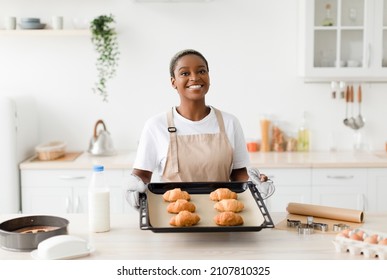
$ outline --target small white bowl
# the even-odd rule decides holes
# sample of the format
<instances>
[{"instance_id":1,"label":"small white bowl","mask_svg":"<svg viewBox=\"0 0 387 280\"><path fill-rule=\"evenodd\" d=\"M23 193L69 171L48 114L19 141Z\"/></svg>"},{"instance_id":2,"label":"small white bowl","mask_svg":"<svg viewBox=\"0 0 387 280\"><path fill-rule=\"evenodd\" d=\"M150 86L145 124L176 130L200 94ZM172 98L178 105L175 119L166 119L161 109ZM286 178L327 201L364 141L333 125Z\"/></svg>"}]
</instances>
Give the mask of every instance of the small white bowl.
<instances>
[{"instance_id":1,"label":"small white bowl","mask_svg":"<svg viewBox=\"0 0 387 280\"><path fill-rule=\"evenodd\" d=\"M40 23L40 18L22 18L19 20L23 23Z\"/></svg>"}]
</instances>

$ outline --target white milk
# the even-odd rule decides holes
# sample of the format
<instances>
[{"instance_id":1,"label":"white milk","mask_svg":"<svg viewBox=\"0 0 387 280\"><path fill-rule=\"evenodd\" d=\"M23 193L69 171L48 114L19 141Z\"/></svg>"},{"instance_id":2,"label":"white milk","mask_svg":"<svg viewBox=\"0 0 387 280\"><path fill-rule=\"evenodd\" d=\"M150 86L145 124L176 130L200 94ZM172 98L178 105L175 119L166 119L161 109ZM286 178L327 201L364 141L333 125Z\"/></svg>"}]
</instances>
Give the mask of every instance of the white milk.
<instances>
[{"instance_id":1,"label":"white milk","mask_svg":"<svg viewBox=\"0 0 387 280\"><path fill-rule=\"evenodd\" d=\"M109 190L103 191L89 191L89 227L90 231L95 232L105 232L110 230L110 194Z\"/></svg>"}]
</instances>

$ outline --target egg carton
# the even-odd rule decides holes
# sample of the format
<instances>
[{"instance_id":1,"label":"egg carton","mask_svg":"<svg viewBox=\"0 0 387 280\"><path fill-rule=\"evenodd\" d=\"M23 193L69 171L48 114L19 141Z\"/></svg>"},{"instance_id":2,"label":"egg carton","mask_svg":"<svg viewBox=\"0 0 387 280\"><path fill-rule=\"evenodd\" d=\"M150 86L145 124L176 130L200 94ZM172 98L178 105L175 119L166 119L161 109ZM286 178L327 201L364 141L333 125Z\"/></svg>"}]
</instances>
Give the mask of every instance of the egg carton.
<instances>
[{"instance_id":1,"label":"egg carton","mask_svg":"<svg viewBox=\"0 0 387 280\"><path fill-rule=\"evenodd\" d=\"M374 244L365 242L364 239L367 237L377 234L378 236L378 240L380 240L387 237L387 233L377 232L372 231L360 228L349 231L349 236L357 233L361 231L363 232L363 240L355 240L338 234L333 242L336 250L336 252L342 253L346 253L348 252L353 255L362 255L368 258L378 258L383 260L387 260L387 245Z\"/></svg>"}]
</instances>

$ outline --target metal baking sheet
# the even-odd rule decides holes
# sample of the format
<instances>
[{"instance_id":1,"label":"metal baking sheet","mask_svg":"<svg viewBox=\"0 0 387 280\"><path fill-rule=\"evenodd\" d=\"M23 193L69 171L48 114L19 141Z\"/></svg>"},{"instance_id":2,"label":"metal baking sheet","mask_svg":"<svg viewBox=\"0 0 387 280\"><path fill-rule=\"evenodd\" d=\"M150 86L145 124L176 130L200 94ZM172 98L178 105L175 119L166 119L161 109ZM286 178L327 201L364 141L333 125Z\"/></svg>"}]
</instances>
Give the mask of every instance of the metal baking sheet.
<instances>
[{"instance_id":1,"label":"metal baking sheet","mask_svg":"<svg viewBox=\"0 0 387 280\"><path fill-rule=\"evenodd\" d=\"M179 182L171 183L150 183L148 186L148 191L140 196L140 228L143 230L150 230L154 232L223 232L246 231L259 231L265 228L274 228L274 224L258 191L252 182L197 182L193 183ZM167 212L167 207L169 203L164 201L162 195L167 191L175 188L180 188L188 192L191 196L191 202L195 204L196 208L196 212L200 217L199 223L193 226L187 227L177 227L169 225L170 218L174 215ZM245 207L243 211L239 213L244 220L244 224L239 226L220 226L216 225L212 218L219 213L213 206L217 202L211 201L208 194L219 188L228 188L238 194L238 200L244 203Z\"/></svg>"}]
</instances>

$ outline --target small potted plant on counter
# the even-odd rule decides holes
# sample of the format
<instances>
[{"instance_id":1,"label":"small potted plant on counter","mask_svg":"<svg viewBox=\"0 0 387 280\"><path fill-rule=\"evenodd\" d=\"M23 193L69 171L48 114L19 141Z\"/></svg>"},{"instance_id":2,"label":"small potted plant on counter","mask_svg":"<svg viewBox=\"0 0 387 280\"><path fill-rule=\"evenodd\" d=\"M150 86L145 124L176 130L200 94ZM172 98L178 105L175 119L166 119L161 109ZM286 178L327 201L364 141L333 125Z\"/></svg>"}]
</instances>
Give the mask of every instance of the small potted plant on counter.
<instances>
[{"instance_id":1,"label":"small potted plant on counter","mask_svg":"<svg viewBox=\"0 0 387 280\"><path fill-rule=\"evenodd\" d=\"M119 58L118 42L116 30L112 25L115 21L113 15L100 15L92 20L90 24L91 36L91 40L98 55L96 63L96 66L98 74L98 79L93 89L93 92L100 95L106 103L108 100L107 84L108 80L115 76Z\"/></svg>"}]
</instances>

